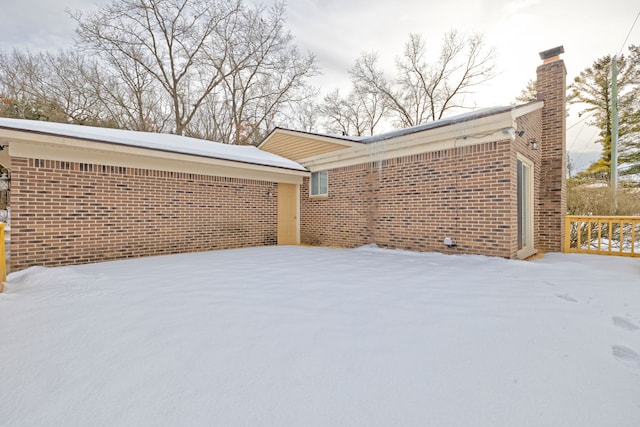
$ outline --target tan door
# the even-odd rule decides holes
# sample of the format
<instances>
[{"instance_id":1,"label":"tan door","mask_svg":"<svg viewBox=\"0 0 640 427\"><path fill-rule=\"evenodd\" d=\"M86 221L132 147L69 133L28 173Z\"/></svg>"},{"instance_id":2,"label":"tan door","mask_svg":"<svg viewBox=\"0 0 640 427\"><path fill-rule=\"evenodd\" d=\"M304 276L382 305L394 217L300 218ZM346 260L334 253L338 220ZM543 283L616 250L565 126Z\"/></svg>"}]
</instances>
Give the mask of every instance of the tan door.
<instances>
[{"instance_id":1,"label":"tan door","mask_svg":"<svg viewBox=\"0 0 640 427\"><path fill-rule=\"evenodd\" d=\"M282 245L292 245L299 244L298 215L298 185L294 184L290 184L278 183L278 213L277 236L277 244Z\"/></svg>"}]
</instances>

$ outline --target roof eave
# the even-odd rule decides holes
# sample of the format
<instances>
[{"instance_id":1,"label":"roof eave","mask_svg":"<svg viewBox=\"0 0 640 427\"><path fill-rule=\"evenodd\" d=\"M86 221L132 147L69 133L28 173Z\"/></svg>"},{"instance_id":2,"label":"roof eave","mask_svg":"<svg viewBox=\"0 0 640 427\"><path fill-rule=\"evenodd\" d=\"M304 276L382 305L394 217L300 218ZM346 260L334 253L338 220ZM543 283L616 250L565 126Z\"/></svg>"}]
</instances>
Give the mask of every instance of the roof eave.
<instances>
[{"instance_id":1,"label":"roof eave","mask_svg":"<svg viewBox=\"0 0 640 427\"><path fill-rule=\"evenodd\" d=\"M529 103L525 104L518 105L513 108L512 112L514 119L530 113L537 110L544 108L544 101L534 101Z\"/></svg>"},{"instance_id":2,"label":"roof eave","mask_svg":"<svg viewBox=\"0 0 640 427\"><path fill-rule=\"evenodd\" d=\"M359 146L363 144L357 140L352 138L321 134L311 132L288 129L277 127L271 131L267 137L258 146L259 149L264 149L264 147L278 132L286 135L299 136L323 142L328 142L334 144L343 145L347 147Z\"/></svg>"},{"instance_id":3,"label":"roof eave","mask_svg":"<svg viewBox=\"0 0 640 427\"><path fill-rule=\"evenodd\" d=\"M279 165L268 164L243 160L230 159L219 156L199 154L195 153L185 153L180 151L167 149L145 147L135 146L124 143L111 141L95 138L80 137L73 135L66 135L58 133L10 127L0 125L0 129L10 133L11 137L3 136L0 132L0 143L8 143L12 140L28 140L33 138L27 137L20 138L20 134L43 136L52 140L58 140L59 145L67 145L63 140L73 140L96 144L104 144L144 151L148 153L160 152L206 159L210 159L224 162L235 163L295 171L306 172L306 169L290 168L285 166Z\"/></svg>"},{"instance_id":4,"label":"roof eave","mask_svg":"<svg viewBox=\"0 0 640 427\"><path fill-rule=\"evenodd\" d=\"M380 140L354 148L320 155L298 160L298 162L313 172L320 170L359 164L369 161L374 157L378 160L386 158L390 158L482 143L492 141L514 139L512 135L506 130L517 127L516 118L542 107L542 103L537 102L504 110L500 112L457 122L450 123L391 138Z\"/></svg>"}]
</instances>

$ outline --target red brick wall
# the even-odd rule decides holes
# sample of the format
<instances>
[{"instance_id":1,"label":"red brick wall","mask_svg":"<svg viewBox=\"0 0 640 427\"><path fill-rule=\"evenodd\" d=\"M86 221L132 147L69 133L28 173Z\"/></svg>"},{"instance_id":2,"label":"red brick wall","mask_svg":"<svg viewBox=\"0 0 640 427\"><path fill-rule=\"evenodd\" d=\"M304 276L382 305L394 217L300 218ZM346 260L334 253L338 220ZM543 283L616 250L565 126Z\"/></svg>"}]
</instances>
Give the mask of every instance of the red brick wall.
<instances>
[{"instance_id":1,"label":"red brick wall","mask_svg":"<svg viewBox=\"0 0 640 427\"><path fill-rule=\"evenodd\" d=\"M514 199L510 191L510 141L501 141L439 151L385 161L379 179L379 202L375 233L376 243L387 247L426 251L439 251L451 253L470 253L503 256L509 256L509 242L515 223L513 219ZM448 236L457 244L456 248L448 249L442 241Z\"/></svg>"},{"instance_id":2,"label":"red brick wall","mask_svg":"<svg viewBox=\"0 0 640 427\"><path fill-rule=\"evenodd\" d=\"M538 100L544 100L544 107L542 111L541 165L542 169L541 178L540 221L540 247L548 251L562 251L564 228L564 217L566 213L566 70L563 60L556 60L542 65L537 68L537 84Z\"/></svg>"},{"instance_id":3,"label":"red brick wall","mask_svg":"<svg viewBox=\"0 0 640 427\"><path fill-rule=\"evenodd\" d=\"M370 206L371 202L369 165L358 165L330 171L328 176L329 192L329 197L309 197L309 179L305 178L301 187L301 228L300 233L301 243L312 245L327 245L345 247L360 246L371 242L372 220Z\"/></svg>"},{"instance_id":4,"label":"red brick wall","mask_svg":"<svg viewBox=\"0 0 640 427\"><path fill-rule=\"evenodd\" d=\"M539 154L530 150L526 135L513 143L507 140L386 160L381 164L371 163L329 171L329 196L323 199L309 198L307 184L302 188L301 201L302 222L301 237L303 243L352 247L370 243L393 248L451 253L472 253L515 258L517 247L516 151L521 151L534 162L535 170L539 175ZM458 246L451 249L442 244L445 237L451 237ZM521 125L526 129L537 125L528 121Z\"/></svg>"},{"instance_id":5,"label":"red brick wall","mask_svg":"<svg viewBox=\"0 0 640 427\"><path fill-rule=\"evenodd\" d=\"M547 251L561 251L566 209L566 71L563 61L557 60L538 67L537 80L539 100L544 100L544 108L517 118L517 130L525 130L524 136L516 136L515 141L501 141L393 159L329 171L329 196L324 199L309 199L307 187L303 189L301 197L302 225L301 235L303 243L352 247L373 242L388 247L456 253L474 253L515 258L517 251L517 160L518 153L534 163L534 247ZM451 237L458 245L450 250L442 242L445 237ZM531 140L537 141L538 149L532 149Z\"/></svg>"},{"instance_id":6,"label":"red brick wall","mask_svg":"<svg viewBox=\"0 0 640 427\"><path fill-rule=\"evenodd\" d=\"M534 162L534 183L540 182L540 150L533 150L529 141L533 138L540 142L541 111L535 111L517 119L518 130L524 130L525 134L512 142L510 139L385 160L381 164L377 162L329 170L329 195L325 198L308 198L308 179L301 188L301 239L304 244L354 247L370 243L392 248L450 253L470 253L515 258L517 249L517 152ZM453 239L457 246L449 249L443 242L445 236ZM539 186L534 187L534 210L539 204ZM534 212L534 224L538 223L538 215ZM537 243L537 227L533 233Z\"/></svg>"},{"instance_id":7,"label":"red brick wall","mask_svg":"<svg viewBox=\"0 0 640 427\"><path fill-rule=\"evenodd\" d=\"M267 193L277 194L277 183L182 173L21 158L12 158L12 217L11 270L16 271L35 264L49 266L84 263L141 256L276 244L277 198Z\"/></svg>"}]
</instances>

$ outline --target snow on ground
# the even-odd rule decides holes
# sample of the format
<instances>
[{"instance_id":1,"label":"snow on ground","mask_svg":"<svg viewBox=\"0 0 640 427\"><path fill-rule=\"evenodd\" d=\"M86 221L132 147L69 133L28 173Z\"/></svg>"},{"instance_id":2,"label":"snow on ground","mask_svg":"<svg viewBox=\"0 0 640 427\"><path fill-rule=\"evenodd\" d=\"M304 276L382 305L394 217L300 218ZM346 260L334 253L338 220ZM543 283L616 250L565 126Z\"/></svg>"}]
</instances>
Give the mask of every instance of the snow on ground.
<instances>
[{"instance_id":1,"label":"snow on ground","mask_svg":"<svg viewBox=\"0 0 640 427\"><path fill-rule=\"evenodd\" d=\"M365 247L356 250L297 247L267 247L147 258L60 268L32 268L11 275L4 293L0 294L0 426L549 426L640 426L640 259L552 253L530 263L496 258L413 253Z\"/></svg>"}]
</instances>

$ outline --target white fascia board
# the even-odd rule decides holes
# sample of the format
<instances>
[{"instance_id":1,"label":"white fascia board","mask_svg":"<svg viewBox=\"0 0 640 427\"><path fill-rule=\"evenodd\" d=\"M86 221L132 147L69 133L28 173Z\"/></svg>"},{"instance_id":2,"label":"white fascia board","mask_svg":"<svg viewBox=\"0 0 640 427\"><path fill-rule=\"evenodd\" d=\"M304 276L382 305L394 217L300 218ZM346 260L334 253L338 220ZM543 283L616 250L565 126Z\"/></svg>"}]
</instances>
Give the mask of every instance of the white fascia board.
<instances>
[{"instance_id":1,"label":"white fascia board","mask_svg":"<svg viewBox=\"0 0 640 427\"><path fill-rule=\"evenodd\" d=\"M516 114L513 109L502 113L474 120L457 123L424 131L362 145L358 147L320 155L298 160L298 162L312 172L354 165L417 154L467 146L493 141L514 140L514 134L505 133L505 129L516 128L516 118L523 114Z\"/></svg>"},{"instance_id":2,"label":"white fascia board","mask_svg":"<svg viewBox=\"0 0 640 427\"><path fill-rule=\"evenodd\" d=\"M545 106L543 101L537 101L531 103L516 107L511 110L513 115L514 119L530 113L537 110L541 109Z\"/></svg>"},{"instance_id":3,"label":"white fascia board","mask_svg":"<svg viewBox=\"0 0 640 427\"><path fill-rule=\"evenodd\" d=\"M309 176L309 172L298 170L220 159L113 144L57 136L5 130L2 139L9 142L9 153L11 157L21 157L127 167L221 176L298 184L302 183L303 177Z\"/></svg>"}]
</instances>

